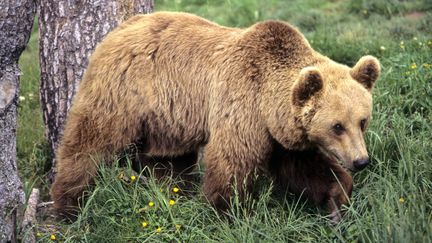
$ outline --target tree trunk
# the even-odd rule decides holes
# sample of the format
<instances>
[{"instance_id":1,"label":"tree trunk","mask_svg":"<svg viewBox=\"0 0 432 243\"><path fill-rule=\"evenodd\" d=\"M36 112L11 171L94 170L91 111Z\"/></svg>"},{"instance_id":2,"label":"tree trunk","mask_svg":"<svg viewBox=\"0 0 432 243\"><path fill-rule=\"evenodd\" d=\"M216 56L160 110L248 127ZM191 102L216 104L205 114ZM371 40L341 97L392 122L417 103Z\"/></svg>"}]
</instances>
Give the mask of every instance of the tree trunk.
<instances>
[{"instance_id":1,"label":"tree trunk","mask_svg":"<svg viewBox=\"0 0 432 243\"><path fill-rule=\"evenodd\" d=\"M20 71L18 65L18 60L29 39L34 18L36 7L34 0L2 0L0 3L0 242L16 242L16 219L17 209L25 200L22 184L18 176L16 158L16 137L17 115L17 108L19 89L19 79Z\"/></svg>"},{"instance_id":2,"label":"tree trunk","mask_svg":"<svg viewBox=\"0 0 432 243\"><path fill-rule=\"evenodd\" d=\"M61 136L64 123L73 98L88 63L88 58L96 46L106 34L124 20L137 13L150 13L153 8L153 0L102 0L98 1L56 0L40 0L40 7L39 28L40 34L40 57L41 79L40 95L43 112L43 118L46 128L45 133L49 143L52 154L56 151ZM55 174L55 160L53 159L51 178L53 181Z\"/></svg>"}]
</instances>

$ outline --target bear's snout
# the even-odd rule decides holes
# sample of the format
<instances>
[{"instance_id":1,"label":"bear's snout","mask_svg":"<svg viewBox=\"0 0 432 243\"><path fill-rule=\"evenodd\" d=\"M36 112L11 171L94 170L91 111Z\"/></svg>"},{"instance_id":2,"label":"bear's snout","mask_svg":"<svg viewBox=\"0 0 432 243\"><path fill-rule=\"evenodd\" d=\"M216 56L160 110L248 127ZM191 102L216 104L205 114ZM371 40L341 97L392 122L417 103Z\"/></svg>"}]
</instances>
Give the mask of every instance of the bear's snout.
<instances>
[{"instance_id":1,"label":"bear's snout","mask_svg":"<svg viewBox=\"0 0 432 243\"><path fill-rule=\"evenodd\" d=\"M354 168L358 171L360 171L364 169L369 163L369 158L362 158L364 159L360 159L353 161Z\"/></svg>"}]
</instances>

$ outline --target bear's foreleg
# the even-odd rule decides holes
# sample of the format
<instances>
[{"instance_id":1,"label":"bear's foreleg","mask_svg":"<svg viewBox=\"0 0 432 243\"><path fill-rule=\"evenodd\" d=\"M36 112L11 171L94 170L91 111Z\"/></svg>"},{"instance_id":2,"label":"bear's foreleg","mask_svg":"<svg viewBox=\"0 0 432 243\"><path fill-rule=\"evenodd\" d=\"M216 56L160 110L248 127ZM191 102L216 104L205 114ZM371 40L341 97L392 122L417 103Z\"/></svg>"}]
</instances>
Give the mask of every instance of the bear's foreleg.
<instances>
[{"instance_id":1,"label":"bear's foreleg","mask_svg":"<svg viewBox=\"0 0 432 243\"><path fill-rule=\"evenodd\" d=\"M341 221L342 217L341 213L341 209L342 205L345 205L349 203L349 198L352 192L353 184L352 176L346 171L340 165L331 163L329 167L330 167L331 174L336 180L330 184L330 189L328 192L328 197L327 206L330 213L331 222L335 224Z\"/></svg>"},{"instance_id":2,"label":"bear's foreleg","mask_svg":"<svg viewBox=\"0 0 432 243\"><path fill-rule=\"evenodd\" d=\"M317 205L326 204L330 214L331 222L336 223L341 220L340 206L347 204L352 191L352 177L338 164L325 159L315 151L290 151L277 147L274 152L270 164L270 171L273 176L279 183L293 193L305 195L309 199Z\"/></svg>"},{"instance_id":3,"label":"bear's foreleg","mask_svg":"<svg viewBox=\"0 0 432 243\"><path fill-rule=\"evenodd\" d=\"M263 164L269 154L268 150L270 147L265 136L260 134L239 134L238 131L230 132L225 131L213 133L210 140L205 149L204 161L206 165L206 169L204 177L203 188L203 192L207 199L213 206L222 211L228 208L231 199L236 189L241 200L245 198L251 187L254 172Z\"/></svg>"}]
</instances>

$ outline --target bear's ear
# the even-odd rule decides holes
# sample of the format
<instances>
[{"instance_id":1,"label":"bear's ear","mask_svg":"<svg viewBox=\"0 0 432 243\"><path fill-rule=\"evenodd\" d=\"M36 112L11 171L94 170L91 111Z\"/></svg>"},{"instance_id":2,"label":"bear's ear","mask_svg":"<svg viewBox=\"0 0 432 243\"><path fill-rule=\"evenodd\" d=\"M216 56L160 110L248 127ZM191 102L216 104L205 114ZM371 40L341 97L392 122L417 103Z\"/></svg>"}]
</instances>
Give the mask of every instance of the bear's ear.
<instances>
[{"instance_id":1,"label":"bear's ear","mask_svg":"<svg viewBox=\"0 0 432 243\"><path fill-rule=\"evenodd\" d=\"M374 57L372 56L363 56L351 70L350 72L351 76L366 88L367 90L372 91L374 85L380 74L380 64L378 60Z\"/></svg>"},{"instance_id":2,"label":"bear's ear","mask_svg":"<svg viewBox=\"0 0 432 243\"><path fill-rule=\"evenodd\" d=\"M323 80L322 76L320 72L317 68L313 67L306 67L301 70L300 75L298 79L294 84L292 92L292 101L294 105L298 106L302 106L316 94L323 90Z\"/></svg>"}]
</instances>

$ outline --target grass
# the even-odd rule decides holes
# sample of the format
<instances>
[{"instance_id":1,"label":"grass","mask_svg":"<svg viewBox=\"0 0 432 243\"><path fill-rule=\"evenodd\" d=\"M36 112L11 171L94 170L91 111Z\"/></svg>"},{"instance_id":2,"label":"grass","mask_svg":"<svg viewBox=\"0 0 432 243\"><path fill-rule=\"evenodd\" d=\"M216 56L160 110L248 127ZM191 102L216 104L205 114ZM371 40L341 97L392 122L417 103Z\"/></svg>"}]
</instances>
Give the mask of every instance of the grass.
<instances>
[{"instance_id":1,"label":"grass","mask_svg":"<svg viewBox=\"0 0 432 243\"><path fill-rule=\"evenodd\" d=\"M96 242L102 241L119 242L131 241L164 242L168 241L213 242L288 242L432 242L432 78L432 32L432 5L430 1L367 0L335 1L314 0L270 1L247 0L229 1L181 0L156 1L156 10L186 11L200 15L223 25L243 27L265 19L278 19L285 20L299 27L315 49L339 62L352 65L362 56L368 54L377 56L382 64L382 75L374 92L374 117L366 138L370 154L373 158L372 166L354 176L354 192L343 221L335 227L329 226L324 211L293 195L282 192L265 178L257 189L260 197L252 197L242 204L234 197L232 209L227 217L220 216L207 204L203 202L198 184L188 196L181 193L173 193L172 188L179 185L175 180L156 182L150 178L144 186L138 180L130 182L131 169L127 166L102 167L88 198L77 221L73 223L59 223L62 229L40 232L39 241L47 241L53 233L58 240L69 242L81 241ZM26 99L20 101L18 139L19 168L27 192L34 185L48 187L43 175L49 169L38 97L37 32L32 35L29 46L20 60L23 72L20 95ZM175 205L168 205L171 199L175 200ZM148 207L150 201L156 206ZM142 222L148 222L144 228Z\"/></svg>"},{"instance_id":2,"label":"grass","mask_svg":"<svg viewBox=\"0 0 432 243\"><path fill-rule=\"evenodd\" d=\"M19 62L22 72L20 83L20 89L19 106L18 110L19 114L17 134L17 146L18 166L20 175L24 183L24 189L27 196L33 187L42 188L46 190L48 186L43 175L50 169L50 164L47 160L47 143L44 134L44 126L42 118L42 113L39 101L39 78L40 74L39 65L39 54L37 20L35 20L32 33L27 47L21 56Z\"/></svg>"}]
</instances>

